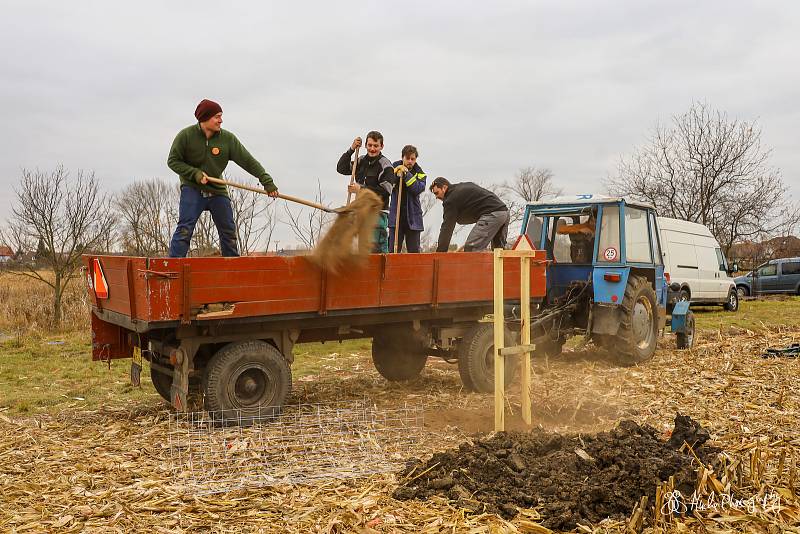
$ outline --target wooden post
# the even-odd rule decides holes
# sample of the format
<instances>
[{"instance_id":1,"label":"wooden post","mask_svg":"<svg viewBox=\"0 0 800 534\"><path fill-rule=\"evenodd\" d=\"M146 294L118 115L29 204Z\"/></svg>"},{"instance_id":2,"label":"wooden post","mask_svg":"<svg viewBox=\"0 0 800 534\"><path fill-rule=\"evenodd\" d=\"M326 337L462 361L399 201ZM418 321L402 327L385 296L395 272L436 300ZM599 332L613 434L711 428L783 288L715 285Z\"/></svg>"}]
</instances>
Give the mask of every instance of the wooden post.
<instances>
[{"instance_id":1,"label":"wooden post","mask_svg":"<svg viewBox=\"0 0 800 534\"><path fill-rule=\"evenodd\" d=\"M530 256L525 256L520 258L520 295L521 317L521 345L530 345ZM530 425L532 421L530 391L531 367L531 361L530 352L523 352L522 360L521 408L523 419L526 424Z\"/></svg>"},{"instance_id":2,"label":"wooden post","mask_svg":"<svg viewBox=\"0 0 800 534\"><path fill-rule=\"evenodd\" d=\"M504 408L505 396L504 357L499 353L504 346L504 320L503 265L502 249L494 249L494 320L494 347L495 411L495 431L504 431Z\"/></svg>"}]
</instances>

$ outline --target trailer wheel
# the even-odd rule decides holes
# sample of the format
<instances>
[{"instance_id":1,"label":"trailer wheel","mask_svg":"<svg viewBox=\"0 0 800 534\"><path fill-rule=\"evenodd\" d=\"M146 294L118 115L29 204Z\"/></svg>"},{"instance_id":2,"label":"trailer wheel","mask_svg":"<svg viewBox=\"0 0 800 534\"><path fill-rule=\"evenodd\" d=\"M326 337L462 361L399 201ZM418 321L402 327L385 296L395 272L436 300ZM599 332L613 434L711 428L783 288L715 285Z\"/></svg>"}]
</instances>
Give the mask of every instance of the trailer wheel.
<instances>
[{"instance_id":1,"label":"trailer wheel","mask_svg":"<svg viewBox=\"0 0 800 534\"><path fill-rule=\"evenodd\" d=\"M270 417L278 415L291 389L291 370L287 361L278 349L266 342L254 340L229 344L220 349L211 359L206 367L203 378L203 390L205 394L205 409L211 411L238 410L240 415L248 418L259 417Z\"/></svg>"},{"instance_id":2,"label":"trailer wheel","mask_svg":"<svg viewBox=\"0 0 800 534\"><path fill-rule=\"evenodd\" d=\"M619 327L614 347L621 362L630 365L646 361L654 355L657 346L658 328L658 310L655 292L646 278L642 276L633 275L629 278L621 308L622 315L622 322Z\"/></svg>"},{"instance_id":3,"label":"trailer wheel","mask_svg":"<svg viewBox=\"0 0 800 534\"><path fill-rule=\"evenodd\" d=\"M494 327L492 323L478 323L467 331L459 344L458 355L458 364L460 377L465 388L472 391L483 393L494 392ZM504 377L505 386L510 385L516 372L518 361L517 357L512 356L504 359L505 368ZM513 337L510 331L505 327L504 332L505 346L513 344Z\"/></svg>"},{"instance_id":4,"label":"trailer wheel","mask_svg":"<svg viewBox=\"0 0 800 534\"><path fill-rule=\"evenodd\" d=\"M676 344L678 349L690 349L693 347L695 336L695 323L693 314L690 310L686 315L685 320L685 331L676 333Z\"/></svg>"},{"instance_id":5,"label":"trailer wheel","mask_svg":"<svg viewBox=\"0 0 800 534\"><path fill-rule=\"evenodd\" d=\"M151 381L158 394L166 401L171 404L171 388L173 377L169 375L150 367L150 373ZM193 376L190 376L189 383L189 394L195 394L199 392L201 388L200 380Z\"/></svg>"},{"instance_id":6,"label":"trailer wheel","mask_svg":"<svg viewBox=\"0 0 800 534\"><path fill-rule=\"evenodd\" d=\"M150 375L153 386L161 397L169 403L171 403L171 392L172 376L163 373L150 366Z\"/></svg>"},{"instance_id":7,"label":"trailer wheel","mask_svg":"<svg viewBox=\"0 0 800 534\"><path fill-rule=\"evenodd\" d=\"M409 328L391 328L378 332L374 335L372 343L372 359L377 372L386 379L393 382L409 380L417 377L422 371L427 361L426 345L417 333Z\"/></svg>"}]
</instances>

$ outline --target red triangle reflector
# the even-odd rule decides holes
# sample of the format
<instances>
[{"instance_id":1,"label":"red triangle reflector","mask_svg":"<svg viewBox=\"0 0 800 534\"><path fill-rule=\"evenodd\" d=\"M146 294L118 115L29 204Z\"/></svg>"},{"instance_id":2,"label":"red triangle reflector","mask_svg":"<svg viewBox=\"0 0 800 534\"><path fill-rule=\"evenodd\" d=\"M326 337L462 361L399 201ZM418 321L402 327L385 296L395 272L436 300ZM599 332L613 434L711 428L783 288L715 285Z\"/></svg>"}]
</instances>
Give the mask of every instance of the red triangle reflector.
<instances>
[{"instance_id":1,"label":"red triangle reflector","mask_svg":"<svg viewBox=\"0 0 800 534\"><path fill-rule=\"evenodd\" d=\"M94 260L93 277L93 285L95 294L98 299L109 299L109 294L108 285L99 259L95 258Z\"/></svg>"}]
</instances>

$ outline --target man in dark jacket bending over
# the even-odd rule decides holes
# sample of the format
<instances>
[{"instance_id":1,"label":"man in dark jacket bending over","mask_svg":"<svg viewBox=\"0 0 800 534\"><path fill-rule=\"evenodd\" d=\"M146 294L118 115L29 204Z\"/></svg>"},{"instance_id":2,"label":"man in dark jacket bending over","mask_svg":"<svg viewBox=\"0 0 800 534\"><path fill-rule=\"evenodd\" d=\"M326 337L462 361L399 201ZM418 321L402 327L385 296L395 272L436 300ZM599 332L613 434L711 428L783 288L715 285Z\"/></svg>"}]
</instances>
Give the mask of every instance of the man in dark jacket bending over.
<instances>
[{"instance_id":1,"label":"man in dark jacket bending over","mask_svg":"<svg viewBox=\"0 0 800 534\"><path fill-rule=\"evenodd\" d=\"M494 193L471 182L452 184L444 177L437 177L430 186L430 190L443 204L443 221L440 231L437 252L447 252L456 223L465 225L474 223L475 225L468 236L463 248L465 252L484 250L491 241L492 248L505 248L509 221L509 212L507 207Z\"/></svg>"}]
</instances>

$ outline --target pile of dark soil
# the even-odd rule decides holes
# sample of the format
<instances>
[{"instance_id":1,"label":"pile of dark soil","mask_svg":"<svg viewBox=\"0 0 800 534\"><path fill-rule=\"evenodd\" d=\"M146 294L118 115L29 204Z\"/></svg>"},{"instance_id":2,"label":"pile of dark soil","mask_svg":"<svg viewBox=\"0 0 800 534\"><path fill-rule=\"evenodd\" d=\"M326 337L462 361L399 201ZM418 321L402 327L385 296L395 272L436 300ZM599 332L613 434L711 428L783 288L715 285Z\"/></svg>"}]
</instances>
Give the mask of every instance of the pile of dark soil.
<instances>
[{"instance_id":1,"label":"pile of dark soil","mask_svg":"<svg viewBox=\"0 0 800 534\"><path fill-rule=\"evenodd\" d=\"M529 433L501 432L488 439L462 445L456 450L435 454L426 464L417 459L411 460L401 476L405 482L395 490L393 496L399 500L424 499L432 495L442 495L475 512L492 512L510 518L516 515L518 507L537 509L543 517L542 524L551 529L570 530L579 522L596 524L606 518L623 519L629 516L641 496L648 495L653 503L657 484L674 476L676 488L686 495L694 490L697 465L690 453L677 451L686 440L704 463L712 463L720 449L702 445L709 437L709 433L687 416L677 415L670 440L662 440L654 428L626 420L610 431L592 435L562 435L535 430Z\"/></svg>"}]
</instances>

